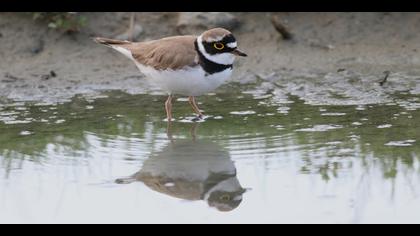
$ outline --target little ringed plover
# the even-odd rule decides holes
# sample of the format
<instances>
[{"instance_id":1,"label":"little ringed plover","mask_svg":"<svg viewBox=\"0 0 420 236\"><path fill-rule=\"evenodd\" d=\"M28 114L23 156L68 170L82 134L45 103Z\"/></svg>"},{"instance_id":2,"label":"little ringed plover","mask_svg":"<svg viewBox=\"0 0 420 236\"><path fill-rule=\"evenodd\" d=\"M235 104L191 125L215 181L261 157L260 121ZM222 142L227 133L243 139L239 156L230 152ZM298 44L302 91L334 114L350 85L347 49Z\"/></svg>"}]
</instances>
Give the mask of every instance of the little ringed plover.
<instances>
[{"instance_id":1,"label":"little ringed plover","mask_svg":"<svg viewBox=\"0 0 420 236\"><path fill-rule=\"evenodd\" d=\"M152 82L169 94L168 98L165 103L167 118L169 122L172 120L172 101L173 95L181 95L188 96L190 104L200 119L203 115L196 103L195 96L203 95L214 90L224 83L231 76L235 56L248 56L237 48L237 41L231 32L222 28L215 28L206 31L198 36L191 35L167 37L161 39L143 42L134 42L117 40L98 37L93 40L98 43L108 46L118 51L133 61L141 72L151 79Z\"/></svg>"}]
</instances>

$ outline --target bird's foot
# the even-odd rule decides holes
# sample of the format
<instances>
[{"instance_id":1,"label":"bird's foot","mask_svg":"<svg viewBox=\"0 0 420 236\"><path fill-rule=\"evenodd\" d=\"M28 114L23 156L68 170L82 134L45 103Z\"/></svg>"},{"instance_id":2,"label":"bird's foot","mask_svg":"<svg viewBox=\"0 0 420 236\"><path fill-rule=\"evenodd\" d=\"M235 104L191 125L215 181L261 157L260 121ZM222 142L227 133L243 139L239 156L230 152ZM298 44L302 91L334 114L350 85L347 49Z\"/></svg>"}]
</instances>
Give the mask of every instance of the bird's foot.
<instances>
[{"instance_id":1,"label":"bird's foot","mask_svg":"<svg viewBox=\"0 0 420 236\"><path fill-rule=\"evenodd\" d=\"M174 118L166 118L162 120L165 122L166 122L170 123L176 121L176 119Z\"/></svg>"},{"instance_id":2,"label":"bird's foot","mask_svg":"<svg viewBox=\"0 0 420 236\"><path fill-rule=\"evenodd\" d=\"M205 117L201 114L199 115L198 115L194 118L192 120L193 122L197 122L203 120L204 118Z\"/></svg>"}]
</instances>

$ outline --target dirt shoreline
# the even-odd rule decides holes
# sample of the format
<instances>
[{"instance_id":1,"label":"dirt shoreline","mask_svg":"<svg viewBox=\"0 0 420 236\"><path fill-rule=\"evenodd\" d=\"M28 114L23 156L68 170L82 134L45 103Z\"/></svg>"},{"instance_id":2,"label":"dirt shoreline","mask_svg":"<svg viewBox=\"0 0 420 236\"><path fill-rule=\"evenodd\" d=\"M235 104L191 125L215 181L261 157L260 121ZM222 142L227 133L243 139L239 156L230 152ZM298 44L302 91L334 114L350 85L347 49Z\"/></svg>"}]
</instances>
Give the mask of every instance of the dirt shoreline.
<instances>
[{"instance_id":1,"label":"dirt shoreline","mask_svg":"<svg viewBox=\"0 0 420 236\"><path fill-rule=\"evenodd\" d=\"M314 77L314 75L337 75L338 80L343 72L367 77L373 81L380 80L384 71L391 71L391 79L402 73L409 75L412 83L420 73L420 32L416 29L420 28L420 14L416 13L274 13L288 26L295 37L291 40L284 40L271 24L269 13L232 13L239 21L239 26L233 30L239 42L239 46L251 56L237 62L233 80L245 83L255 81L256 78L278 78L286 83L296 77ZM2 101L9 100L55 102L69 99L76 94L95 94L102 90L122 90L131 93L144 93L151 89L132 63L121 55L98 45L91 41L91 36L100 36L111 37L126 30L129 20L126 13L82 13L87 19L87 26L78 34L68 35L49 29L42 23L33 21L30 16L26 16L21 13L0 13L0 53L2 60L0 64L0 97ZM146 40L177 34L176 27L177 13L138 13L137 18L144 30L139 39ZM51 77L51 72L57 75Z\"/></svg>"}]
</instances>

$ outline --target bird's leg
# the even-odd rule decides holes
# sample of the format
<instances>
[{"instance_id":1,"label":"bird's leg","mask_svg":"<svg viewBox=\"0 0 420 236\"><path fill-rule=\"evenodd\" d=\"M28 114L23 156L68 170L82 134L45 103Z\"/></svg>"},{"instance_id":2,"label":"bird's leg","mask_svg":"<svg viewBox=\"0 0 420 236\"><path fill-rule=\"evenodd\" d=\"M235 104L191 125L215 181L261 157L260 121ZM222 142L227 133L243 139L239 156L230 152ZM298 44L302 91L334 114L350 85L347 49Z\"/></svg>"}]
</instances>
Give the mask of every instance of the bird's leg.
<instances>
[{"instance_id":1,"label":"bird's leg","mask_svg":"<svg viewBox=\"0 0 420 236\"><path fill-rule=\"evenodd\" d=\"M167 125L167 136L171 143L175 143L174 142L172 131L172 122L168 122Z\"/></svg>"},{"instance_id":2,"label":"bird's leg","mask_svg":"<svg viewBox=\"0 0 420 236\"><path fill-rule=\"evenodd\" d=\"M195 143L197 134L196 130L197 132L197 127L198 123L193 123L193 125L190 130L191 135L192 137L192 139Z\"/></svg>"},{"instance_id":3,"label":"bird's leg","mask_svg":"<svg viewBox=\"0 0 420 236\"><path fill-rule=\"evenodd\" d=\"M165 106L167 117L168 122L171 122L172 120L172 100L173 96L170 94L168 97L168 98L165 103Z\"/></svg>"},{"instance_id":4,"label":"bird's leg","mask_svg":"<svg viewBox=\"0 0 420 236\"><path fill-rule=\"evenodd\" d=\"M192 107L194 111L198 116L199 120L200 119L204 116L203 115L200 111L200 110L197 105L196 102L195 98L194 96L190 96L189 98L189 102Z\"/></svg>"}]
</instances>

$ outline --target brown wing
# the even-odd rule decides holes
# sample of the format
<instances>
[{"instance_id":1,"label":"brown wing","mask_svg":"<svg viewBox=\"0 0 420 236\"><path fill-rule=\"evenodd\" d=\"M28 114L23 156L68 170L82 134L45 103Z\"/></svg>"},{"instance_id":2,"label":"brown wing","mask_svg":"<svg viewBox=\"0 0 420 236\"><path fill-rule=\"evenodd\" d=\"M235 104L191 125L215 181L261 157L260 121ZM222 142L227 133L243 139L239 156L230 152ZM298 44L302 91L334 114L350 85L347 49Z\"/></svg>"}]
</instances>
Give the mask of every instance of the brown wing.
<instances>
[{"instance_id":1,"label":"brown wing","mask_svg":"<svg viewBox=\"0 0 420 236\"><path fill-rule=\"evenodd\" d=\"M196 60L197 54L194 46L194 42L197 36L175 36L146 42L134 43L119 45L130 50L134 58L141 64L152 67L159 70L169 69L180 69L186 66L193 66L198 64Z\"/></svg>"},{"instance_id":2,"label":"brown wing","mask_svg":"<svg viewBox=\"0 0 420 236\"><path fill-rule=\"evenodd\" d=\"M138 176L138 180L143 182L147 186L153 190L170 196L182 199L191 200L200 200L203 192L202 184L199 182L180 179L172 179L165 176L154 176L149 173L142 173ZM174 185L168 186L164 184L169 182L173 183Z\"/></svg>"}]
</instances>

